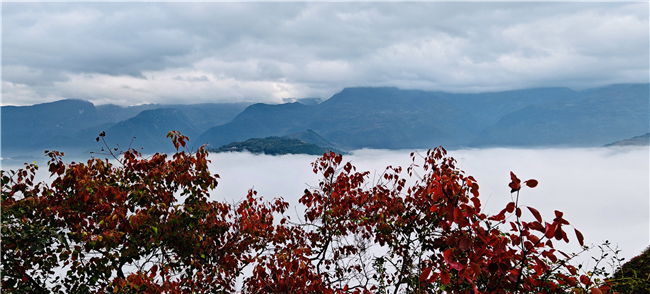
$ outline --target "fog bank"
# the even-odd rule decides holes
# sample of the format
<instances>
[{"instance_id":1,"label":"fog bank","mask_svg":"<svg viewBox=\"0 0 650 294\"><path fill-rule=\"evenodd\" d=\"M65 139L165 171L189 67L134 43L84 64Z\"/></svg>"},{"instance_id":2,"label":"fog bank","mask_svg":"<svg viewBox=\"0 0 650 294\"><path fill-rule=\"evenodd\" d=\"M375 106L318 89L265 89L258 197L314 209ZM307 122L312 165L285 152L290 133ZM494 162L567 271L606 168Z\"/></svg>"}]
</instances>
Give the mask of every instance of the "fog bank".
<instances>
[{"instance_id":1,"label":"fog bank","mask_svg":"<svg viewBox=\"0 0 650 294\"><path fill-rule=\"evenodd\" d=\"M621 249L621 256L628 260L642 252L650 242L650 153L648 147L614 147L608 148L546 149L471 149L450 151L449 155L457 159L458 167L476 178L480 186L479 190L484 212L496 214L511 200L509 171L513 171L522 180L534 178L540 182L535 189L524 187L520 194L520 204L534 207L540 211L545 221L552 221L555 209L564 212L564 218L584 234L586 244L598 245L607 240ZM304 189L318 184L319 177L312 172L311 164L318 156L300 155L269 156L246 153L220 153L209 155L211 172L220 174L219 186L210 193L213 200L233 203L244 199L249 189L254 189L268 201L281 196L290 203L289 213L294 220L297 213L301 216L303 207L297 201L303 194ZM363 149L344 156L343 161L351 161L359 171L371 171L369 183L375 182L372 177L382 172L388 165L407 167L412 163L408 154L414 150L391 151ZM566 229L571 243L565 245L555 242L556 246L569 252L578 252L580 248L570 227ZM36 162L41 166L36 181L50 181L45 158ZM590 257L600 253L594 250L581 257L577 261L589 261ZM524 208L523 216L525 220L532 220L532 215ZM2 170L16 169L16 166L3 165ZM404 170L403 177L408 176Z\"/></svg>"},{"instance_id":2,"label":"fog bank","mask_svg":"<svg viewBox=\"0 0 650 294\"><path fill-rule=\"evenodd\" d=\"M473 175L479 183L484 212L496 214L512 199L507 185L511 180L508 172L512 171L522 180L534 178L540 182L535 189L522 188L519 203L533 207L540 211L545 221L552 221L555 209L564 212L564 217L585 236L585 244L598 245L607 240L621 249L621 256L628 260L637 255L648 246L650 233L649 198L650 192L649 147L617 147L613 148L540 149L479 149L457 150L448 153L458 161L458 167L465 171L467 175ZM302 195L305 188L317 185L319 177L313 174L310 165L317 156L295 155L276 156L256 155L245 153L210 154L211 163L210 170L222 176L219 185L211 195L214 200L238 201L244 198L248 190L253 188L267 200L283 196L291 205L289 213L294 217L303 208L297 201ZM374 174L382 172L387 165L407 167L411 164L409 155L411 151L364 150L356 150L353 155L344 155L344 162L351 161L359 171L371 171L371 182ZM555 241L556 247L571 252L581 251L572 229L567 227L570 244L560 245ZM532 220L532 215L524 208L524 219ZM578 261L589 261L589 256L581 256ZM590 256L599 254L596 250L589 252Z\"/></svg>"}]
</instances>

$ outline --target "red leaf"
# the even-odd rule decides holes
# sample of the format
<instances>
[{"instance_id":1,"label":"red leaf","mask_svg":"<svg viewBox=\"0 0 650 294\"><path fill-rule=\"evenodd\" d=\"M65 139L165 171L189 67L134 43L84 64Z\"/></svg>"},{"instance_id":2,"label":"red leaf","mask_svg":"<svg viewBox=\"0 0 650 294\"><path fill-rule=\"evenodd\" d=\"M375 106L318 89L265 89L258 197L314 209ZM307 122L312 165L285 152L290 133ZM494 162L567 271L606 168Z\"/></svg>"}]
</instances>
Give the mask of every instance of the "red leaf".
<instances>
[{"instance_id":1,"label":"red leaf","mask_svg":"<svg viewBox=\"0 0 650 294\"><path fill-rule=\"evenodd\" d=\"M435 282L438 278L441 275L438 273L433 273L429 279L428 282L431 283Z\"/></svg>"},{"instance_id":2,"label":"red leaf","mask_svg":"<svg viewBox=\"0 0 650 294\"><path fill-rule=\"evenodd\" d=\"M564 233L561 227L559 224L555 226L555 230L554 235L557 241L563 239L563 233Z\"/></svg>"},{"instance_id":3,"label":"red leaf","mask_svg":"<svg viewBox=\"0 0 650 294\"><path fill-rule=\"evenodd\" d=\"M572 275L576 275L577 273L577 272L576 268L570 265L568 265L566 266L569 271Z\"/></svg>"},{"instance_id":4,"label":"red leaf","mask_svg":"<svg viewBox=\"0 0 650 294\"><path fill-rule=\"evenodd\" d=\"M473 197L470 199L473 203L475 208L476 208L476 212L478 213L480 209L481 205L480 201L478 197Z\"/></svg>"},{"instance_id":5,"label":"red leaf","mask_svg":"<svg viewBox=\"0 0 650 294\"><path fill-rule=\"evenodd\" d=\"M541 223L542 221L541 215L540 215L539 211L531 207L528 207L528 208L536 219L537 221Z\"/></svg>"},{"instance_id":6,"label":"red leaf","mask_svg":"<svg viewBox=\"0 0 650 294\"><path fill-rule=\"evenodd\" d=\"M553 246L553 244L551 240L546 240L548 241L544 244L547 246L551 248L555 248Z\"/></svg>"},{"instance_id":7,"label":"red leaf","mask_svg":"<svg viewBox=\"0 0 650 294\"><path fill-rule=\"evenodd\" d=\"M452 261L449 261L450 266L454 269L455 269L459 271L463 269L463 265L461 263Z\"/></svg>"},{"instance_id":8,"label":"red leaf","mask_svg":"<svg viewBox=\"0 0 650 294\"><path fill-rule=\"evenodd\" d=\"M538 185L538 181L534 179L530 179L526 181L525 182L525 183L528 187L533 188L534 188Z\"/></svg>"},{"instance_id":9,"label":"red leaf","mask_svg":"<svg viewBox=\"0 0 650 294\"><path fill-rule=\"evenodd\" d=\"M541 224L541 223L536 221L536 222L529 223L529 228L535 230L542 232L545 232L544 228Z\"/></svg>"},{"instance_id":10,"label":"red leaf","mask_svg":"<svg viewBox=\"0 0 650 294\"><path fill-rule=\"evenodd\" d=\"M515 203L513 202L509 202L511 203L508 203L505 209L507 212L512 213L515 209Z\"/></svg>"},{"instance_id":11,"label":"red leaf","mask_svg":"<svg viewBox=\"0 0 650 294\"><path fill-rule=\"evenodd\" d=\"M556 227L555 229L556 225L554 224L550 224L546 223L545 234L545 236L549 239L553 237L555 233Z\"/></svg>"},{"instance_id":12,"label":"red leaf","mask_svg":"<svg viewBox=\"0 0 650 294\"><path fill-rule=\"evenodd\" d=\"M431 268L425 268L422 272L420 276L420 280L421 282L426 280L429 276L431 271Z\"/></svg>"},{"instance_id":13,"label":"red leaf","mask_svg":"<svg viewBox=\"0 0 650 294\"><path fill-rule=\"evenodd\" d=\"M528 238L531 242L532 240L532 243L536 245L537 244L538 244L540 240L537 236L530 234L529 236L528 234Z\"/></svg>"},{"instance_id":14,"label":"red leaf","mask_svg":"<svg viewBox=\"0 0 650 294\"><path fill-rule=\"evenodd\" d=\"M563 214L562 212L555 210L556 219L557 218L562 218Z\"/></svg>"},{"instance_id":15,"label":"red leaf","mask_svg":"<svg viewBox=\"0 0 650 294\"><path fill-rule=\"evenodd\" d=\"M450 278L449 274L444 271L442 273L441 271L440 279L441 277L441 282L445 285L449 284L450 280Z\"/></svg>"},{"instance_id":16,"label":"red leaf","mask_svg":"<svg viewBox=\"0 0 650 294\"><path fill-rule=\"evenodd\" d=\"M575 233L579 243L582 246L584 246L584 238L580 231L578 231L578 230L574 228Z\"/></svg>"},{"instance_id":17,"label":"red leaf","mask_svg":"<svg viewBox=\"0 0 650 294\"><path fill-rule=\"evenodd\" d=\"M459 248L463 251L468 251L471 247L471 242L468 237L463 237L459 243Z\"/></svg>"},{"instance_id":18,"label":"red leaf","mask_svg":"<svg viewBox=\"0 0 650 294\"><path fill-rule=\"evenodd\" d=\"M567 284L568 284L573 287L576 287L577 285L577 280L575 278L569 277L566 280Z\"/></svg>"},{"instance_id":19,"label":"red leaf","mask_svg":"<svg viewBox=\"0 0 650 294\"><path fill-rule=\"evenodd\" d=\"M580 278L581 283L586 284L584 285L589 285L591 283L589 278L585 275L581 275Z\"/></svg>"},{"instance_id":20,"label":"red leaf","mask_svg":"<svg viewBox=\"0 0 650 294\"><path fill-rule=\"evenodd\" d=\"M514 183L515 182L519 183L520 181L515 174L511 171L510 173L511 179Z\"/></svg>"},{"instance_id":21,"label":"red leaf","mask_svg":"<svg viewBox=\"0 0 650 294\"><path fill-rule=\"evenodd\" d=\"M511 189L511 193L515 192L521 189L521 185L520 182L521 182L511 170L510 174L511 176L511 180L512 180L509 186Z\"/></svg>"},{"instance_id":22,"label":"red leaf","mask_svg":"<svg viewBox=\"0 0 650 294\"><path fill-rule=\"evenodd\" d=\"M520 190L521 186L519 183L512 182L508 184L511 189L511 193L515 192L519 190Z\"/></svg>"},{"instance_id":23,"label":"red leaf","mask_svg":"<svg viewBox=\"0 0 650 294\"><path fill-rule=\"evenodd\" d=\"M600 289L593 287L595 288L591 288L590 290L592 294L603 294L603 293Z\"/></svg>"}]
</instances>

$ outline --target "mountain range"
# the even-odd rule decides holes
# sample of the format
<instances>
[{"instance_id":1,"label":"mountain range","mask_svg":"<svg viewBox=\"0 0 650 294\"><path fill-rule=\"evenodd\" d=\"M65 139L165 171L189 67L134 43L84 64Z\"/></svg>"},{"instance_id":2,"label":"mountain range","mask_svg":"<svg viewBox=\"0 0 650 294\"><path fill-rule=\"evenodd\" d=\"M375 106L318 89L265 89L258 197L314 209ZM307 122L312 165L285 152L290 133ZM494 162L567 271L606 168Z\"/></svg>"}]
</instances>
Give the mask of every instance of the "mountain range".
<instances>
[{"instance_id":1,"label":"mountain range","mask_svg":"<svg viewBox=\"0 0 650 294\"><path fill-rule=\"evenodd\" d=\"M3 159L37 155L47 149L60 150L72 155L88 155L90 151L98 151L103 145L95 141L98 133L105 130L107 143L112 147L140 149L143 153L168 152L174 150L171 142L165 137L168 131L177 130L190 137L190 147L195 148L203 144L209 144L209 148L218 148L229 143L276 136L285 136L321 146L346 150L365 148L390 149L425 149L442 145L449 149L472 147L595 147L648 133L650 127L649 84L618 84L578 91L567 88L540 88L484 93L453 93L398 89L393 87L366 87L346 88L321 103L316 99L286 99L297 102L280 104L221 103L184 105L167 105L151 104L127 107L112 105L96 105L84 100L65 100L28 106L1 106L1 155ZM308 142L311 138L321 143Z\"/></svg>"}]
</instances>

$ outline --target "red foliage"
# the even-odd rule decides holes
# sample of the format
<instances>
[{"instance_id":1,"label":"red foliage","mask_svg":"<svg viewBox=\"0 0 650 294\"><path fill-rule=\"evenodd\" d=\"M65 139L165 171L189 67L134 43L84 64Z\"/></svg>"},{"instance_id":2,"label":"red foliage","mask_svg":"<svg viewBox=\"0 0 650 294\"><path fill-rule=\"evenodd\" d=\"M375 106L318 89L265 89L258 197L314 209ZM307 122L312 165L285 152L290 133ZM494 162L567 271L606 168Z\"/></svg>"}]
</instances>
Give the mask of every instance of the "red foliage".
<instances>
[{"instance_id":1,"label":"red foliage","mask_svg":"<svg viewBox=\"0 0 650 294\"><path fill-rule=\"evenodd\" d=\"M335 153L326 153L312 164L314 172L323 175L317 187L305 191L300 201L306 208L301 222L295 223L285 214L288 204L280 198L266 203L253 190L237 205L209 200L209 191L217 186L218 176L209 173L206 150L202 147L193 153L182 151L172 155L156 154L146 159L133 149L124 153L120 166L114 166L106 160L93 159L85 163L64 164L59 152L50 152L49 170L54 179L51 185L33 183L35 164L17 172L2 175L2 288L36 292L133 292L156 293L235 292L237 277L243 277L245 293L383 293L388 290L412 293L543 293L600 291L588 277L581 275L563 258L558 258L551 239L569 241L563 228L569 224L557 210L552 223L544 222L536 208L528 207L534 219L529 222L523 220L519 200L521 181L511 172L510 190L517 195L499 214L488 216L482 212L477 181L456 168L454 160L440 146L423 156L412 153L414 164L406 169L408 175L416 177L415 183L407 188L401 167L388 167L376 183L368 183L370 172L357 172L354 166ZM188 139L175 131L168 134L177 149L185 146ZM533 179L523 182L531 189L539 184ZM61 277L51 275L56 268L65 273ZM578 242L582 245L583 235L575 229Z\"/></svg>"}]
</instances>

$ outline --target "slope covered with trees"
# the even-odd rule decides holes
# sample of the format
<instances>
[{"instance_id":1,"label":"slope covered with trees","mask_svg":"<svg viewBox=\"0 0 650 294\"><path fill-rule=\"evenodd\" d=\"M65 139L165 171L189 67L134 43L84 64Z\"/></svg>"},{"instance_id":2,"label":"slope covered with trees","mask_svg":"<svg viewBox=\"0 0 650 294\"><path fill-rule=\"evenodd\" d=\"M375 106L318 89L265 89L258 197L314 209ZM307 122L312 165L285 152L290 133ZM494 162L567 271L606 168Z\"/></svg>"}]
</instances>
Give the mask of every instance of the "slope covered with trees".
<instances>
[{"instance_id":1,"label":"slope covered with trees","mask_svg":"<svg viewBox=\"0 0 650 294\"><path fill-rule=\"evenodd\" d=\"M294 154L321 155L327 152L332 151L336 153L344 153L339 150L321 147L315 144L309 143L296 139L271 136L273 137L261 138L254 138L241 142L235 142L210 150L213 152L249 152L255 154L277 155Z\"/></svg>"}]
</instances>

